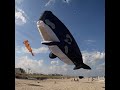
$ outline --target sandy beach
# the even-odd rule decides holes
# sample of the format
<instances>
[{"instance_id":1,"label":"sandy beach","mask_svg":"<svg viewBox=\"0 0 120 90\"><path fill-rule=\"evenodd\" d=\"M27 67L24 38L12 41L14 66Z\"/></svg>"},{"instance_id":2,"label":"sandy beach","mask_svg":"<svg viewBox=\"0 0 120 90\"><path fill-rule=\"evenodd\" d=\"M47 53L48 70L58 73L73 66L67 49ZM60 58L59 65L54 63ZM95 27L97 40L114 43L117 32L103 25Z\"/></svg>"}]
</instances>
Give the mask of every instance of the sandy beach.
<instances>
[{"instance_id":1,"label":"sandy beach","mask_svg":"<svg viewBox=\"0 0 120 90\"><path fill-rule=\"evenodd\" d=\"M71 78L72 79L55 79L39 80L31 80L19 79L15 79L15 90L105 90L105 81L103 80L95 80L91 81L93 80L91 79L88 80L88 78L80 79L78 80L80 81L75 81Z\"/></svg>"}]
</instances>

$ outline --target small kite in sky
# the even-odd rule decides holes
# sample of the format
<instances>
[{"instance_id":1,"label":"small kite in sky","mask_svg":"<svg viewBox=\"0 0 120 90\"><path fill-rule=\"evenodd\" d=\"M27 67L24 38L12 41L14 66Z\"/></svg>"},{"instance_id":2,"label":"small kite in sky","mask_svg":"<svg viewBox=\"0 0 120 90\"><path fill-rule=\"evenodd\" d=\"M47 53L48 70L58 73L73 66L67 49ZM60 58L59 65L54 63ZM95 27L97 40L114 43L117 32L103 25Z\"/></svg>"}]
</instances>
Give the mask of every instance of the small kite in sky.
<instances>
[{"instance_id":1,"label":"small kite in sky","mask_svg":"<svg viewBox=\"0 0 120 90\"><path fill-rule=\"evenodd\" d=\"M29 50L29 53L30 51L33 57L34 55L32 51L32 47L31 49L29 42L28 44L28 40L24 40L24 42L23 42L28 50Z\"/></svg>"}]
</instances>

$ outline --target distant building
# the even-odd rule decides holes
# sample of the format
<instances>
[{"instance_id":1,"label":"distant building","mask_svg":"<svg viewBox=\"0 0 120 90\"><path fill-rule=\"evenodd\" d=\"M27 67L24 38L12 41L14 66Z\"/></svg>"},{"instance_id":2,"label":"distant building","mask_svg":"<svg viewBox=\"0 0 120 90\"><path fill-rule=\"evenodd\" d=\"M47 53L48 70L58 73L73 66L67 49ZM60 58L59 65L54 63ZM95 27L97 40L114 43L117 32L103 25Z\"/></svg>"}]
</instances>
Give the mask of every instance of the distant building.
<instances>
[{"instance_id":1,"label":"distant building","mask_svg":"<svg viewBox=\"0 0 120 90\"><path fill-rule=\"evenodd\" d=\"M15 68L15 73L25 73L25 70L21 68Z\"/></svg>"}]
</instances>

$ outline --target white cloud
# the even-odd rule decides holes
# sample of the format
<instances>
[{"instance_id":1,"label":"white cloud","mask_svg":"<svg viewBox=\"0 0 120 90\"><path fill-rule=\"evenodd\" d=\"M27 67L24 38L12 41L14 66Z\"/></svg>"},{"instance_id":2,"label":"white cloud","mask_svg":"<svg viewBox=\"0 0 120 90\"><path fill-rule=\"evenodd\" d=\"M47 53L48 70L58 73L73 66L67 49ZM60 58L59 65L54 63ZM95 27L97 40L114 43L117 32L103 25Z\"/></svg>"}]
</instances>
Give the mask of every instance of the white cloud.
<instances>
[{"instance_id":1,"label":"white cloud","mask_svg":"<svg viewBox=\"0 0 120 90\"><path fill-rule=\"evenodd\" d=\"M33 48L33 52L36 53L47 53L48 51L48 47L43 47L45 46L41 47L37 49Z\"/></svg>"},{"instance_id":2,"label":"white cloud","mask_svg":"<svg viewBox=\"0 0 120 90\"><path fill-rule=\"evenodd\" d=\"M97 70L105 70L105 63L102 63L101 65L100 63L96 69Z\"/></svg>"},{"instance_id":3,"label":"white cloud","mask_svg":"<svg viewBox=\"0 0 120 90\"><path fill-rule=\"evenodd\" d=\"M22 54L29 53L30 55L30 53L26 47L24 46L25 47L16 46L15 49L15 53L18 54ZM35 54L44 53L48 53L49 51L47 47L41 47L37 49L33 48L32 47L32 52Z\"/></svg>"},{"instance_id":4,"label":"white cloud","mask_svg":"<svg viewBox=\"0 0 120 90\"><path fill-rule=\"evenodd\" d=\"M96 48L96 40L84 40L84 42L88 47L92 47L93 48L91 49Z\"/></svg>"},{"instance_id":5,"label":"white cloud","mask_svg":"<svg viewBox=\"0 0 120 90\"><path fill-rule=\"evenodd\" d=\"M101 76L105 75L105 53L103 52L96 51L90 52L86 51L82 51L83 58L83 62L88 65L93 69L91 70L82 69L82 68L77 70L73 70L74 66L75 65L68 65L59 60L49 61L48 59L48 63L44 63L44 60L35 60L31 59L26 56L20 58L16 58L16 67L21 67L27 69L25 68L30 68L31 70L35 72L49 74L54 73L52 74L56 73L66 75L66 74L69 75L78 75L93 76L97 75Z\"/></svg>"},{"instance_id":6,"label":"white cloud","mask_svg":"<svg viewBox=\"0 0 120 90\"><path fill-rule=\"evenodd\" d=\"M38 72L39 71L40 72L44 72L39 70L41 70L40 67L41 69L44 63L44 61L42 60L35 60L31 59L26 56L24 56L20 58L17 58L15 66L17 68L21 67L21 68L25 69L25 70L29 68L34 72Z\"/></svg>"},{"instance_id":7,"label":"white cloud","mask_svg":"<svg viewBox=\"0 0 120 90\"><path fill-rule=\"evenodd\" d=\"M18 25L22 25L26 23L27 22L27 18L28 18L25 12L23 11L25 10L20 9L19 6L24 0L15 0L15 24Z\"/></svg>"},{"instance_id":8,"label":"white cloud","mask_svg":"<svg viewBox=\"0 0 120 90\"><path fill-rule=\"evenodd\" d=\"M36 73L51 74L57 73L62 74L66 74L66 72L68 72L70 66L66 64L62 64L60 65L59 61L51 61L51 64L48 64L48 65L44 63L44 60L37 60L28 58L28 56L24 56L19 58L18 57L16 58L15 63L15 67L18 68L22 68L27 71L25 72L27 72L29 68L32 72L33 74L35 72Z\"/></svg>"},{"instance_id":9,"label":"white cloud","mask_svg":"<svg viewBox=\"0 0 120 90\"><path fill-rule=\"evenodd\" d=\"M91 46L95 46L95 42L97 41L94 40L84 40L85 43Z\"/></svg>"},{"instance_id":10,"label":"white cloud","mask_svg":"<svg viewBox=\"0 0 120 90\"><path fill-rule=\"evenodd\" d=\"M94 40L85 40L85 42L88 42L92 43L93 42L97 42Z\"/></svg>"},{"instance_id":11,"label":"white cloud","mask_svg":"<svg viewBox=\"0 0 120 90\"><path fill-rule=\"evenodd\" d=\"M56 61L53 65L52 63L51 66L49 68L50 73L56 73L66 75L78 75L76 76L81 75L87 75L85 76L89 75L90 72L91 74L90 70L86 70L81 68L82 69L74 70L72 69L76 66L72 65L69 65L62 62L63 63L59 62ZM57 63L56 64L56 62L57 62ZM93 74L94 74L94 73L93 72Z\"/></svg>"},{"instance_id":12,"label":"white cloud","mask_svg":"<svg viewBox=\"0 0 120 90\"><path fill-rule=\"evenodd\" d=\"M82 51L83 61L83 62L88 65L93 69L91 70L86 70L81 68L81 69L75 71L73 70L74 66L75 65L69 65L62 63L64 64L60 64L60 62L56 61L51 61L51 66L49 68L51 72L64 74L75 75L80 75L78 74L87 75L95 75L99 74L97 73L98 71L100 75L101 71L103 75L104 73L105 65L101 65L100 62L103 62L104 64L105 59L104 61L105 57L105 53L103 52L96 51L90 52L86 51Z\"/></svg>"},{"instance_id":13,"label":"white cloud","mask_svg":"<svg viewBox=\"0 0 120 90\"><path fill-rule=\"evenodd\" d=\"M44 5L47 6L54 5L55 1L56 0L48 0L48 2Z\"/></svg>"},{"instance_id":14,"label":"white cloud","mask_svg":"<svg viewBox=\"0 0 120 90\"><path fill-rule=\"evenodd\" d=\"M22 47L16 46L15 49L15 53L22 53L21 48Z\"/></svg>"},{"instance_id":15,"label":"white cloud","mask_svg":"<svg viewBox=\"0 0 120 90\"><path fill-rule=\"evenodd\" d=\"M59 61L58 63L58 59L57 61L51 61L51 64L55 64L58 65Z\"/></svg>"},{"instance_id":16,"label":"white cloud","mask_svg":"<svg viewBox=\"0 0 120 90\"><path fill-rule=\"evenodd\" d=\"M24 1L22 0L15 0L16 5L17 4L20 4Z\"/></svg>"},{"instance_id":17,"label":"white cloud","mask_svg":"<svg viewBox=\"0 0 120 90\"><path fill-rule=\"evenodd\" d=\"M51 72L52 73L56 73L65 75L66 73L67 75L67 71L69 75L69 71L71 66L66 64L65 63L61 65L62 64L58 63L56 64L51 64L51 67L50 65L49 69ZM72 68L71 69L72 71Z\"/></svg>"},{"instance_id":18,"label":"white cloud","mask_svg":"<svg viewBox=\"0 0 120 90\"><path fill-rule=\"evenodd\" d=\"M89 64L94 65L97 61L102 60L106 59L105 58L105 53L104 52L94 51L92 52L82 51L83 58L83 62Z\"/></svg>"},{"instance_id":19,"label":"white cloud","mask_svg":"<svg viewBox=\"0 0 120 90\"><path fill-rule=\"evenodd\" d=\"M49 6L54 5L56 1L59 1L57 0L48 0L48 1L45 5L45 6ZM69 4L71 0L60 0L64 3L65 3Z\"/></svg>"},{"instance_id":20,"label":"white cloud","mask_svg":"<svg viewBox=\"0 0 120 90\"><path fill-rule=\"evenodd\" d=\"M26 23L27 21L27 16L23 10L18 8L16 8L15 11L15 24L20 25L22 25Z\"/></svg>"},{"instance_id":21,"label":"white cloud","mask_svg":"<svg viewBox=\"0 0 120 90\"><path fill-rule=\"evenodd\" d=\"M48 52L48 48L47 47L43 47L37 48L39 49L33 48L31 46L33 53L39 54L37 53L47 53ZM16 47L15 49L16 53L30 53L26 47Z\"/></svg>"},{"instance_id":22,"label":"white cloud","mask_svg":"<svg viewBox=\"0 0 120 90\"><path fill-rule=\"evenodd\" d=\"M92 57L96 60L100 60L105 58L105 53L103 52L94 52Z\"/></svg>"},{"instance_id":23,"label":"white cloud","mask_svg":"<svg viewBox=\"0 0 120 90\"><path fill-rule=\"evenodd\" d=\"M33 23L37 24L36 23L38 22L34 20Z\"/></svg>"}]
</instances>

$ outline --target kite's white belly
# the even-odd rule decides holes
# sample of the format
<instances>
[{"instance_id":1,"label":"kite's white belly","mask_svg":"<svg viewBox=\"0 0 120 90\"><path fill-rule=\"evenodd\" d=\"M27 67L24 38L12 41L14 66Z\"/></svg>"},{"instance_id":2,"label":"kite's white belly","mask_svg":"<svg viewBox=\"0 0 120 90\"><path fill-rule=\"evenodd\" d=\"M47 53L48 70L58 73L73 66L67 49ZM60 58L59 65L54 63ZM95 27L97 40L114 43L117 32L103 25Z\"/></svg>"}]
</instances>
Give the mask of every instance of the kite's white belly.
<instances>
[{"instance_id":1,"label":"kite's white belly","mask_svg":"<svg viewBox=\"0 0 120 90\"><path fill-rule=\"evenodd\" d=\"M73 65L73 63L61 50L57 45L52 45L54 46L48 46L52 53L56 55L56 56L60 58L60 60L61 60L65 63L70 64L68 65Z\"/></svg>"},{"instance_id":2,"label":"kite's white belly","mask_svg":"<svg viewBox=\"0 0 120 90\"><path fill-rule=\"evenodd\" d=\"M37 24L37 26L41 36L42 36L44 42L45 41L55 41L60 42L60 41L50 27L47 25L42 21L38 21ZM70 65L73 65L73 63L62 51L57 45L51 45L53 46L48 46L51 52L61 59L64 63L66 63Z\"/></svg>"}]
</instances>

